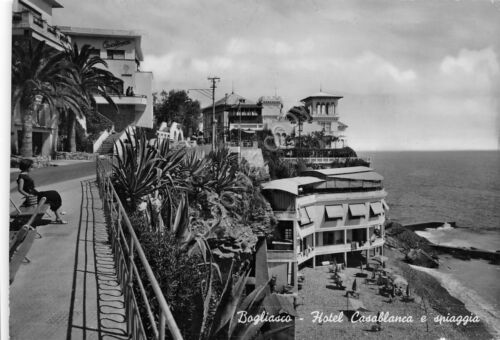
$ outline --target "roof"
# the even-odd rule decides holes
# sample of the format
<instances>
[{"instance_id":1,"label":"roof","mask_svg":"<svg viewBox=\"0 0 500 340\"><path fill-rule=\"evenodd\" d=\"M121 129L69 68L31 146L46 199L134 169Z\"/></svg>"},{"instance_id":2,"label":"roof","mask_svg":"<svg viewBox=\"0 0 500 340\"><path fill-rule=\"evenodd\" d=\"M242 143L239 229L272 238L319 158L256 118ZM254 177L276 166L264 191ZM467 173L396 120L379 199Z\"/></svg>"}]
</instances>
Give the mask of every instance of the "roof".
<instances>
[{"instance_id":1,"label":"roof","mask_svg":"<svg viewBox=\"0 0 500 340\"><path fill-rule=\"evenodd\" d=\"M339 175L327 176L330 177L338 178L355 180L376 181L383 181L384 177L381 175L375 172L371 171L372 172L367 172L355 173Z\"/></svg>"},{"instance_id":2,"label":"roof","mask_svg":"<svg viewBox=\"0 0 500 340\"><path fill-rule=\"evenodd\" d=\"M322 169L312 170L304 172L302 173L305 174L312 174L314 175L316 173L321 174L326 176L339 175L357 173L373 171L373 169L368 167L362 166L358 166L354 167L334 168Z\"/></svg>"},{"instance_id":3,"label":"roof","mask_svg":"<svg viewBox=\"0 0 500 340\"><path fill-rule=\"evenodd\" d=\"M302 101L307 101L308 99L317 98L328 98L339 99L344 97L332 94L326 93L321 91L316 93L315 93L301 100Z\"/></svg>"},{"instance_id":4,"label":"roof","mask_svg":"<svg viewBox=\"0 0 500 340\"><path fill-rule=\"evenodd\" d=\"M335 178L366 181L382 181L385 179L381 175L375 172L372 168L361 166L355 167L337 168L310 170L302 173L303 175L312 176L318 176L322 177Z\"/></svg>"},{"instance_id":5,"label":"roof","mask_svg":"<svg viewBox=\"0 0 500 340\"><path fill-rule=\"evenodd\" d=\"M99 37L106 38L104 37L117 38L125 38L134 39L136 44L135 48L138 60L143 61L143 56L141 46L141 35L137 32L130 30L104 29L98 28L78 27L62 26L58 26L61 31L62 32L71 37L81 36L84 37Z\"/></svg>"},{"instance_id":6,"label":"roof","mask_svg":"<svg viewBox=\"0 0 500 340\"><path fill-rule=\"evenodd\" d=\"M54 0L45 0L44 2L48 3L52 8L63 8L63 7L58 1Z\"/></svg>"},{"instance_id":7,"label":"roof","mask_svg":"<svg viewBox=\"0 0 500 340\"><path fill-rule=\"evenodd\" d=\"M323 182L324 180L320 179L316 177L304 176L300 176L302 177L297 177L281 179L275 180L262 184L263 190L276 190L285 191L295 195L299 195L299 187L304 185Z\"/></svg>"},{"instance_id":8,"label":"roof","mask_svg":"<svg viewBox=\"0 0 500 340\"><path fill-rule=\"evenodd\" d=\"M228 94L215 102L215 106L235 106L241 104L242 107L249 106L255 106L259 105L256 102L249 100L246 98L233 92L230 94ZM212 108L212 105L210 105L206 107L203 109L205 110L209 108Z\"/></svg>"},{"instance_id":9,"label":"roof","mask_svg":"<svg viewBox=\"0 0 500 340\"><path fill-rule=\"evenodd\" d=\"M282 98L278 96L261 96L258 100L259 103L275 103L282 104Z\"/></svg>"}]
</instances>

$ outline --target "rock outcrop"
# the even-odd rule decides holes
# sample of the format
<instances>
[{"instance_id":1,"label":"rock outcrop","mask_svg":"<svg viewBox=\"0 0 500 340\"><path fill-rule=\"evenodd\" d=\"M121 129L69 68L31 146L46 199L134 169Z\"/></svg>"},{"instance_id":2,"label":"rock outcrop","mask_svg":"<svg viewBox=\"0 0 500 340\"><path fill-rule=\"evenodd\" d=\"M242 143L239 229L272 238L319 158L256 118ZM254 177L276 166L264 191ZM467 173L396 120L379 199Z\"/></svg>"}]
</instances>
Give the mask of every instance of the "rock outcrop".
<instances>
[{"instance_id":1,"label":"rock outcrop","mask_svg":"<svg viewBox=\"0 0 500 340\"><path fill-rule=\"evenodd\" d=\"M421 249L410 249L410 250L406 255L405 260L409 263L415 265L431 268L437 268L439 265L438 261L436 261L433 257L423 250Z\"/></svg>"}]
</instances>

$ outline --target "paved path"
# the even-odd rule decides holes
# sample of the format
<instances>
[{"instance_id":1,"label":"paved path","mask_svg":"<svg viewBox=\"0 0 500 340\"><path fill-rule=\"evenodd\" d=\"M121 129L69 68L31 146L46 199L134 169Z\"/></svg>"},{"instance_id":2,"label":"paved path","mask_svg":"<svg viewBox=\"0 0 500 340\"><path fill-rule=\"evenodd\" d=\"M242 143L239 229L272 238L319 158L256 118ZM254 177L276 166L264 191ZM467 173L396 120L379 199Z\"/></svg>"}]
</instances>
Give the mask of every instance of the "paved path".
<instances>
[{"instance_id":1,"label":"paved path","mask_svg":"<svg viewBox=\"0 0 500 340\"><path fill-rule=\"evenodd\" d=\"M61 193L69 224L63 225L49 224L36 227L43 238L36 239L28 255L31 261L21 266L10 288L10 338L22 340L91 339L126 339L125 332L123 296L117 282L113 259L108 242L108 237L102 205L95 182L73 180L49 186ZM45 190L50 188L39 188Z\"/></svg>"}]
</instances>

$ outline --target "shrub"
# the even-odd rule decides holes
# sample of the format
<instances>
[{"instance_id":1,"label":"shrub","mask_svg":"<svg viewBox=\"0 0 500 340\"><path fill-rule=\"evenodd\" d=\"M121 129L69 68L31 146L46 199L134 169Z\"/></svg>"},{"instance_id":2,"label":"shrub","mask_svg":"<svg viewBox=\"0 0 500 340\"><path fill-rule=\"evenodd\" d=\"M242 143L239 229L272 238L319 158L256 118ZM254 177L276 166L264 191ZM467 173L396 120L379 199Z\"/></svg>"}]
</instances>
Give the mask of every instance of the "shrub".
<instances>
[{"instance_id":1,"label":"shrub","mask_svg":"<svg viewBox=\"0 0 500 340\"><path fill-rule=\"evenodd\" d=\"M188 334L192 324L195 311L195 297L199 294L201 285L203 280L206 277L205 266L199 264L203 262L198 256L189 256L186 250L180 248L173 234L168 231L162 233L146 231L145 228L138 228L138 236L148 261L169 306L184 337L189 339ZM154 301L152 306L154 315L159 315L160 311L152 290L149 284L146 289L150 301ZM152 336L151 326L144 320L147 332ZM141 269L141 279L146 280L146 273Z\"/></svg>"}]
</instances>

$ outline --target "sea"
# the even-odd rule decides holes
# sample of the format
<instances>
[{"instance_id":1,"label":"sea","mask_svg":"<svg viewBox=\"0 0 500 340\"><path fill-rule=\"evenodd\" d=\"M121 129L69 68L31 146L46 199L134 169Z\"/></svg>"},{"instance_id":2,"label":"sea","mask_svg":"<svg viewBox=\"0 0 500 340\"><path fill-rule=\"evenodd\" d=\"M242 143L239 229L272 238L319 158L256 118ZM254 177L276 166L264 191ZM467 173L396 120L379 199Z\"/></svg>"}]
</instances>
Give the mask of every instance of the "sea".
<instances>
[{"instance_id":1,"label":"sea","mask_svg":"<svg viewBox=\"0 0 500 340\"><path fill-rule=\"evenodd\" d=\"M437 244L470 247L494 251L500 250L500 151L463 151L407 152L397 152L358 152L360 157L370 157L372 167L384 177L384 185L388 195L386 200L390 208L387 217L402 224L409 224L434 221L455 222L458 228L453 228L447 223L441 227L418 232L422 236ZM450 294L464 302L468 310L475 314L488 325L495 337L500 339L500 265L493 265L484 260L463 261L446 255L440 258L440 267L436 269L422 269L437 278Z\"/></svg>"}]
</instances>

